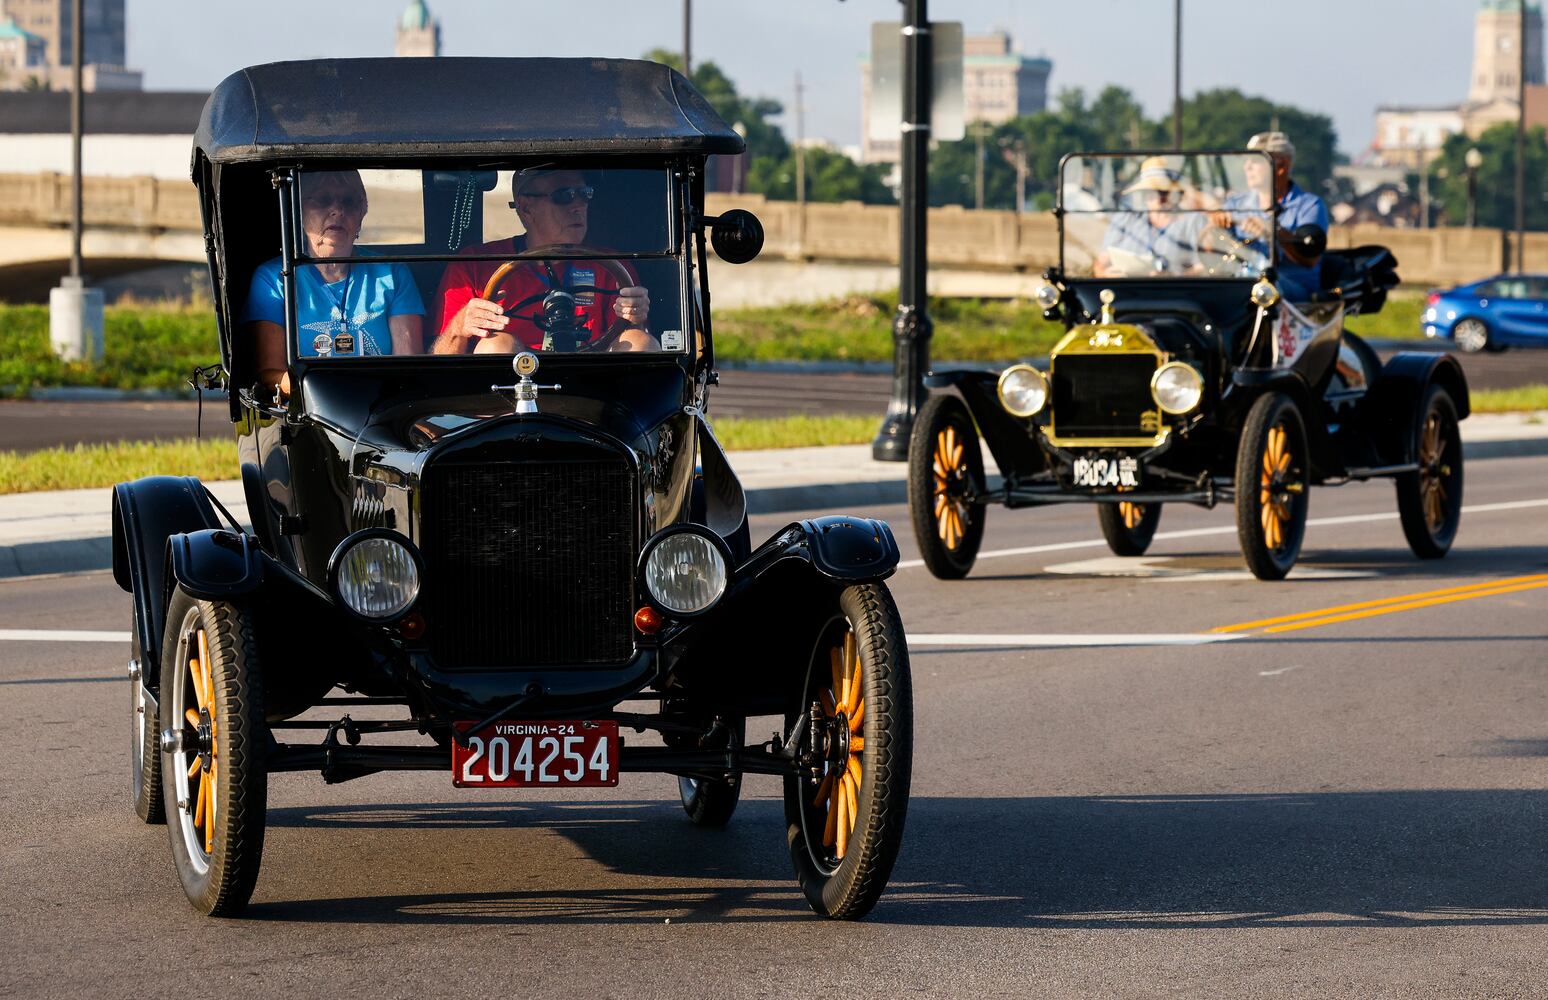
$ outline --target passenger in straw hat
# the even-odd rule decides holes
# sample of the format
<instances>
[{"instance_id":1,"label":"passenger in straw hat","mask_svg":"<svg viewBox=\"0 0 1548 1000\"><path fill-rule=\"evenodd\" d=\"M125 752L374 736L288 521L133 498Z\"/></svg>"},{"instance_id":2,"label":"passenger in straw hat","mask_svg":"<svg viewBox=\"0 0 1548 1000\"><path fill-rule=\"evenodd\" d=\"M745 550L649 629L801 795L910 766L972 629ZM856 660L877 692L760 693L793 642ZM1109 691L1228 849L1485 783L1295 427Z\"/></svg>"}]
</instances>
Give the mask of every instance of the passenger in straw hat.
<instances>
[{"instance_id":1,"label":"passenger in straw hat","mask_svg":"<svg viewBox=\"0 0 1548 1000\"><path fill-rule=\"evenodd\" d=\"M1197 239L1203 223L1203 216L1182 209L1181 199L1185 191L1180 172L1169 164L1164 156L1151 156L1143 161L1137 177L1123 192L1127 203L1141 202L1143 209L1116 213L1103 239L1103 248L1093 263L1093 273L1099 277L1132 277L1158 273L1187 273L1198 270Z\"/></svg>"}]
</instances>

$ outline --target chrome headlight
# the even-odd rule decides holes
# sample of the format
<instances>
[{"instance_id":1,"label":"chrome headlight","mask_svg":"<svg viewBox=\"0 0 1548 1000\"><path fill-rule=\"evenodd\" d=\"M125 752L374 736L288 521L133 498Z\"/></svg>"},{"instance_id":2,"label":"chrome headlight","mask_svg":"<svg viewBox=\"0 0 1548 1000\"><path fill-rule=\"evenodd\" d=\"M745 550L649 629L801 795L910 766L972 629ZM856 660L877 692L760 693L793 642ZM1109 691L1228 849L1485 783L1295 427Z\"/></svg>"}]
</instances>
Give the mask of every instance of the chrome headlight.
<instances>
[{"instance_id":1,"label":"chrome headlight","mask_svg":"<svg viewBox=\"0 0 1548 1000\"><path fill-rule=\"evenodd\" d=\"M644 584L652 600L666 611L685 615L698 614L711 608L724 593L728 580L728 564L720 542L697 529L669 529L649 545L644 561Z\"/></svg>"},{"instance_id":2,"label":"chrome headlight","mask_svg":"<svg viewBox=\"0 0 1548 1000\"><path fill-rule=\"evenodd\" d=\"M1156 403L1164 412L1175 415L1188 413L1198 406L1202 398L1203 382L1199 373L1192 367L1182 362L1174 361L1161 366L1151 378L1151 391Z\"/></svg>"},{"instance_id":3,"label":"chrome headlight","mask_svg":"<svg viewBox=\"0 0 1548 1000\"><path fill-rule=\"evenodd\" d=\"M1049 394L1047 378L1042 372L1028 365L1015 365L1003 371L998 381L997 392L1002 406L1011 414L1018 417L1030 417L1043 409L1047 402Z\"/></svg>"},{"instance_id":4,"label":"chrome headlight","mask_svg":"<svg viewBox=\"0 0 1548 1000\"><path fill-rule=\"evenodd\" d=\"M1272 283L1265 279L1261 279L1252 286L1250 297L1252 303L1260 308L1269 308L1279 301L1280 293Z\"/></svg>"},{"instance_id":5,"label":"chrome headlight","mask_svg":"<svg viewBox=\"0 0 1548 1000\"><path fill-rule=\"evenodd\" d=\"M363 618L385 621L401 615L413 604L420 590L422 573L419 555L403 538L381 529L371 529L350 536L342 542L330 561L330 575L336 595L346 608Z\"/></svg>"},{"instance_id":6,"label":"chrome headlight","mask_svg":"<svg viewBox=\"0 0 1548 1000\"><path fill-rule=\"evenodd\" d=\"M1059 304L1060 298L1060 291L1058 287L1050 283L1045 283L1037 288L1034 294L1035 299L1045 310L1053 308Z\"/></svg>"}]
</instances>

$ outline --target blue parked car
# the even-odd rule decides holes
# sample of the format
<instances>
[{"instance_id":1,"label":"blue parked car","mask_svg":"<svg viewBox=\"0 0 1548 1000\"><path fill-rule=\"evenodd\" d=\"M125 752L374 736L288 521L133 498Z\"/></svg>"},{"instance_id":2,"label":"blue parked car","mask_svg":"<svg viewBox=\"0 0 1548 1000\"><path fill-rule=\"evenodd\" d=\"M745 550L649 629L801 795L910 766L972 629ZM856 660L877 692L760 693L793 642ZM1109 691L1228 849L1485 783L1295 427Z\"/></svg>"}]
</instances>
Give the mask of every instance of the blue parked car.
<instances>
[{"instance_id":1,"label":"blue parked car","mask_svg":"<svg viewBox=\"0 0 1548 1000\"><path fill-rule=\"evenodd\" d=\"M1503 274L1445 291L1430 293L1421 320L1426 338L1451 338L1459 350L1471 353L1486 349L1497 352L1511 346L1548 346L1548 277L1536 275Z\"/></svg>"}]
</instances>

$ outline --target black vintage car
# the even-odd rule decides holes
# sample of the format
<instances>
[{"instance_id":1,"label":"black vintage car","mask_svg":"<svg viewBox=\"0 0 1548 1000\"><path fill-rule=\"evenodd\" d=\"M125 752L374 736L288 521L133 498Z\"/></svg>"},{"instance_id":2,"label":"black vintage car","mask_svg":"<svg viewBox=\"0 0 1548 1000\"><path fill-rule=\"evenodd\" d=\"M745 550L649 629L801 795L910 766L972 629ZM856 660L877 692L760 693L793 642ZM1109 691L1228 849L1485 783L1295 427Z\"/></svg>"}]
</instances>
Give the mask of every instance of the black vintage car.
<instances>
[{"instance_id":1,"label":"black vintage car","mask_svg":"<svg viewBox=\"0 0 1548 1000\"><path fill-rule=\"evenodd\" d=\"M1397 280L1395 259L1382 246L1328 251L1325 232L1313 225L1280 232L1278 202L1267 194L1273 166L1266 153L1143 153L1067 155L1061 162L1057 212L1062 256L1038 296L1048 318L1062 320L1068 332L1051 351L1046 367L1020 363L997 373L937 369L924 380L935 391L921 409L910 444L909 496L914 530L926 564L938 578L960 578L970 571L981 543L987 507L1094 502L1107 545L1118 556L1141 556L1153 539L1164 503L1234 503L1240 545L1250 571L1260 579L1282 579L1297 561L1307 519L1310 486L1393 477L1403 531L1416 556L1443 557L1456 534L1462 505L1463 467L1458 422L1470 412L1467 382L1454 357L1435 353L1398 353L1383 363L1371 347L1342 326L1347 316L1379 310ZM986 478L980 436L1000 469L1000 484Z\"/></svg>"},{"instance_id":2,"label":"black vintage car","mask_svg":"<svg viewBox=\"0 0 1548 1000\"><path fill-rule=\"evenodd\" d=\"M744 263L762 246L762 227L744 211L709 219L703 212L707 156L740 153L744 143L680 74L652 62L573 59L308 60L253 67L229 77L210 96L197 131L192 168L205 222L222 368L203 377L227 385L251 527L230 516L196 478L154 477L117 485L113 495L115 580L133 595L132 771L135 812L147 822L167 822L177 870L193 906L213 916L242 911L259 876L269 773L309 770L334 783L388 770L437 770L463 789L616 786L627 770L674 773L690 821L716 827L731 819L746 772L783 777L790 856L811 907L828 917L860 918L883 892L901 841L913 752L909 663L902 625L885 584L899 553L886 523L842 515L792 523L753 547L742 488L704 416L717 378L706 275L706 229L723 260ZM749 716L776 716L773 735L748 740ZM483 330L462 323L483 302Z\"/></svg>"}]
</instances>

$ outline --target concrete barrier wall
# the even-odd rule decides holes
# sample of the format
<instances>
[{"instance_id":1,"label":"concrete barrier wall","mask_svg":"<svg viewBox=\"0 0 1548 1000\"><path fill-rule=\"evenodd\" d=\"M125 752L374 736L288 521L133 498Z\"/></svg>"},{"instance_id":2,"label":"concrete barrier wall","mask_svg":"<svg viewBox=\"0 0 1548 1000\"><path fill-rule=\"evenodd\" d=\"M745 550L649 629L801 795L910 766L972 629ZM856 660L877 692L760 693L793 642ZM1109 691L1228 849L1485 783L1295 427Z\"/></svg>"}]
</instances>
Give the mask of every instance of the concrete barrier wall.
<instances>
[{"instance_id":1,"label":"concrete barrier wall","mask_svg":"<svg viewBox=\"0 0 1548 1000\"><path fill-rule=\"evenodd\" d=\"M770 201L758 195L711 195L706 210L713 215L737 206L757 213L766 230L766 256L783 260L851 264L896 264L900 244L898 209L857 203L808 203L803 209L794 202ZM946 207L929 212L929 247L931 268L1032 273L1058 262L1057 231L1052 213L1025 214ZM1502 269L1502 233L1494 229L1407 230L1368 226L1334 226L1328 240L1335 248L1377 243L1390 247L1398 258L1402 277L1410 284L1444 285L1485 277ZM199 231L200 219L195 191L189 183L148 178L87 177L84 184L85 225L98 228L149 231ZM54 173L0 174L0 227L69 226L71 187L69 175ZM369 225L405 234L419 229L417 200L383 195L373 199ZM1526 235L1526 270L1548 272L1548 232Z\"/></svg>"}]
</instances>

